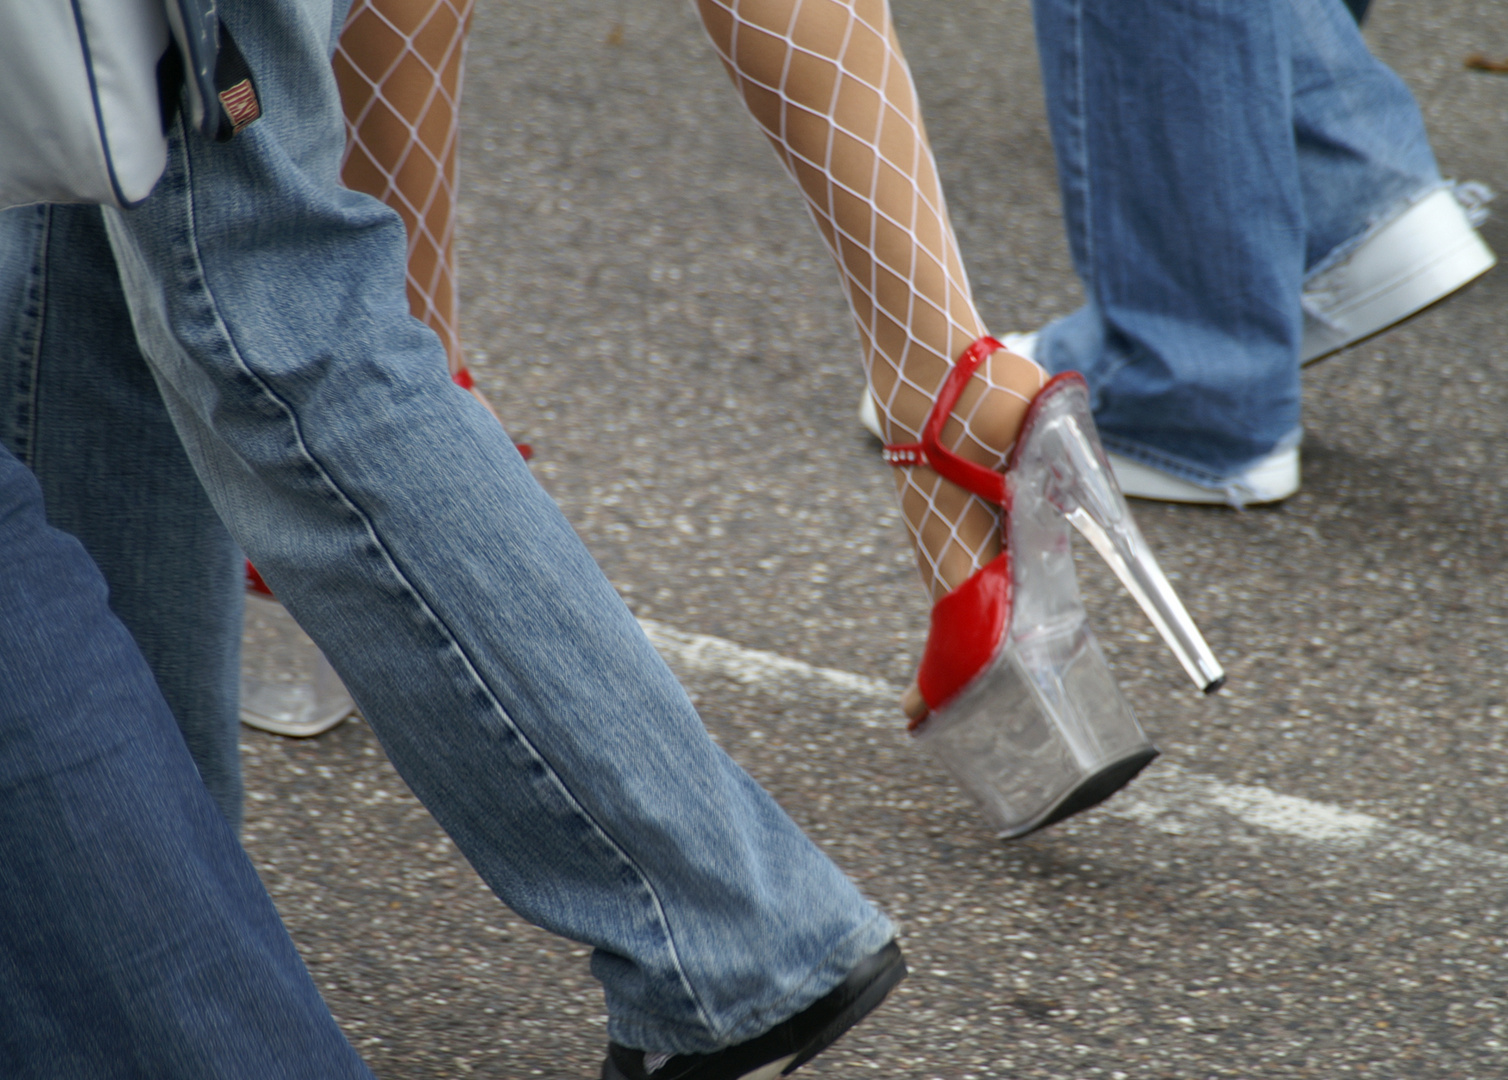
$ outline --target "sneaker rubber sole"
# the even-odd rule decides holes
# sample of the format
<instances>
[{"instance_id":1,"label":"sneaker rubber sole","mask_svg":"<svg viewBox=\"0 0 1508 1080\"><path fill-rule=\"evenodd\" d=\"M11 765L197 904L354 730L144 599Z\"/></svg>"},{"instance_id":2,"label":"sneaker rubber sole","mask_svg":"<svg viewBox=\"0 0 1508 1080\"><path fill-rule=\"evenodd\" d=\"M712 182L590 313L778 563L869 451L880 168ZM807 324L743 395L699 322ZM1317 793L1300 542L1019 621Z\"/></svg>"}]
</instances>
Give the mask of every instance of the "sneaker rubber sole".
<instances>
[{"instance_id":1,"label":"sneaker rubber sole","mask_svg":"<svg viewBox=\"0 0 1508 1080\"><path fill-rule=\"evenodd\" d=\"M1306 280L1303 295L1304 319L1301 362L1308 365L1392 327L1458 291L1494 266L1497 259L1472 226L1468 213L1449 186L1431 192L1360 240L1349 254Z\"/></svg>"}]
</instances>

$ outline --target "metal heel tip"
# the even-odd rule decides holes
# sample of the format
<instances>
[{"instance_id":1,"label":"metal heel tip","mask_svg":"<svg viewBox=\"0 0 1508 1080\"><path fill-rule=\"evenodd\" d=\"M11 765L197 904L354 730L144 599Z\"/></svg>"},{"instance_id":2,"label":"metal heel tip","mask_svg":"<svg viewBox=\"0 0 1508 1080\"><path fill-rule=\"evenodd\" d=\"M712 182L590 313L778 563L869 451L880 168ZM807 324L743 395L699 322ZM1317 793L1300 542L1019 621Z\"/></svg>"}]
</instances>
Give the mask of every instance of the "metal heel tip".
<instances>
[{"instance_id":1,"label":"metal heel tip","mask_svg":"<svg viewBox=\"0 0 1508 1080\"><path fill-rule=\"evenodd\" d=\"M1203 694L1207 696L1217 693L1226 683L1226 676L1222 674L1203 688Z\"/></svg>"}]
</instances>

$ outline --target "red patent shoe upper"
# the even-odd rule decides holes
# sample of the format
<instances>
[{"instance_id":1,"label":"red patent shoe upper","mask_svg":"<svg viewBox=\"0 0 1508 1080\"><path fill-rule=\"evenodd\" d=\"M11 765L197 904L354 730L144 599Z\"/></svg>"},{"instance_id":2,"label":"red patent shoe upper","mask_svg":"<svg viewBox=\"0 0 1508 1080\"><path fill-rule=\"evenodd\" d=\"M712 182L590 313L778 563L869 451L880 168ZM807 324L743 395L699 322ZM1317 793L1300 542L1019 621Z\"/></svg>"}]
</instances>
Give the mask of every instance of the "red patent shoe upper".
<instances>
[{"instance_id":1,"label":"red patent shoe upper","mask_svg":"<svg viewBox=\"0 0 1508 1080\"><path fill-rule=\"evenodd\" d=\"M918 688L929 709L937 709L955 697L993 661L1008 628L1012 605L1012 572L1008 553L1004 552L968 578L963 584L939 600L933 607L928 637L917 676ZM909 722L908 730L914 730L925 722L926 716Z\"/></svg>"},{"instance_id":2,"label":"red patent shoe upper","mask_svg":"<svg viewBox=\"0 0 1508 1080\"><path fill-rule=\"evenodd\" d=\"M936 709L950 701L992 662L1009 626L1012 596L1012 576L1008 548L934 605L928 637L917 678L919 690L929 709ZM960 357L941 388L924 425L919 443L885 445L884 458L897 467L927 466L946 479L1004 509L1008 506L1009 491L1002 473L966 460L940 442L941 432L971 376L988 357L1005 347L993 337L985 336L972 343ZM909 722L912 731L925 721L925 717Z\"/></svg>"}]
</instances>

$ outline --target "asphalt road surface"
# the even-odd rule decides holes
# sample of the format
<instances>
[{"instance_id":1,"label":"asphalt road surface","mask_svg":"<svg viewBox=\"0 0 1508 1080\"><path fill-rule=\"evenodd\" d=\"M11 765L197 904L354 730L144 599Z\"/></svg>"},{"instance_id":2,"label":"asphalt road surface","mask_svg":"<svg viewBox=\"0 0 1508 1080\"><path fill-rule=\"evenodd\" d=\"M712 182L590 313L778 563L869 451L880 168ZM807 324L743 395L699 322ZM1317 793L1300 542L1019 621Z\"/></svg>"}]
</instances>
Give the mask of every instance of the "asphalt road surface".
<instances>
[{"instance_id":1,"label":"asphalt road surface","mask_svg":"<svg viewBox=\"0 0 1508 1080\"><path fill-rule=\"evenodd\" d=\"M940 770L909 744L893 700L920 655L926 613L877 451L852 418L860 381L855 337L831 267L789 183L736 100L684 0L483 0L469 50L461 214L465 328L473 369L515 435L537 447L536 470L692 691L713 734L900 923L913 974L884 1009L807 1069L813 1078L1491 1078L1508 1076L1508 839L1506 526L1508 522L1508 273L1500 269L1451 302L1305 373L1304 491L1280 508L1245 512L1145 506L1138 518L1230 674L1229 689L1203 701L1102 567L1082 562L1090 611L1126 693L1166 756L1106 806L1019 843L1000 844ZM387 765L368 728L356 720L305 743L247 731L248 845L335 1014L381 1078L595 1076L605 1039L602 1003L581 949L525 926L495 901ZM954 214L984 312L998 332L1030 328L1075 306L1025 0L897 0L897 19L915 69ZM1464 70L1468 53L1508 58L1504 0L1376 3L1369 38L1420 95L1445 174L1508 189L1508 76ZM1508 216L1484 228L1495 249L1508 252Z\"/></svg>"}]
</instances>

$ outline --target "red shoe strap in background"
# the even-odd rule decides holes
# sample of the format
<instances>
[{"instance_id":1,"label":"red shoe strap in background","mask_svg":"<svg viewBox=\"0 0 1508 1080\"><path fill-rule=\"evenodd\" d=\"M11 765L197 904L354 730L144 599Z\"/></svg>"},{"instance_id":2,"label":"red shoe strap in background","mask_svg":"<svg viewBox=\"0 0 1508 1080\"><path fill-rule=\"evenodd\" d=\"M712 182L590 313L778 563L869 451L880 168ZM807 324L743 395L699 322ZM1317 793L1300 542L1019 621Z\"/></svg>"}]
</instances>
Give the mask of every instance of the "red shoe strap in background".
<instances>
[{"instance_id":1,"label":"red shoe strap in background","mask_svg":"<svg viewBox=\"0 0 1508 1080\"><path fill-rule=\"evenodd\" d=\"M267 596L273 596L272 592L253 565L248 560L245 565L246 583L246 590Z\"/></svg>"}]
</instances>

